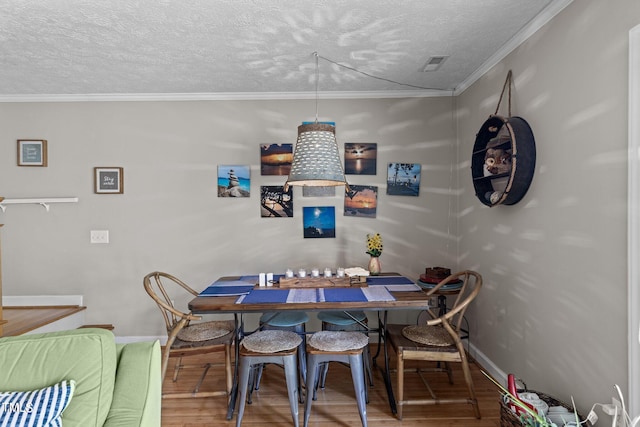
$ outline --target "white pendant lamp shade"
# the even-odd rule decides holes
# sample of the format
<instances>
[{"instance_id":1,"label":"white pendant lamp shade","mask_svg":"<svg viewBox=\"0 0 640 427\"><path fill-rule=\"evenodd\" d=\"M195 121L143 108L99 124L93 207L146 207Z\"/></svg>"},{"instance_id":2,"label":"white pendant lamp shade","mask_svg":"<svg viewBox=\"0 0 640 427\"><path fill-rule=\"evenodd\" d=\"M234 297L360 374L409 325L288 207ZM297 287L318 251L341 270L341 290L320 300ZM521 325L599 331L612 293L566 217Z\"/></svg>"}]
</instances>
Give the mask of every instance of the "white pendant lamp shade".
<instances>
[{"instance_id":1,"label":"white pendant lamp shade","mask_svg":"<svg viewBox=\"0 0 640 427\"><path fill-rule=\"evenodd\" d=\"M290 185L297 186L334 186L347 185L339 153L338 146L335 136L335 127L329 124L315 122L298 126L298 136L296 144L290 173L284 188L287 192Z\"/></svg>"}]
</instances>

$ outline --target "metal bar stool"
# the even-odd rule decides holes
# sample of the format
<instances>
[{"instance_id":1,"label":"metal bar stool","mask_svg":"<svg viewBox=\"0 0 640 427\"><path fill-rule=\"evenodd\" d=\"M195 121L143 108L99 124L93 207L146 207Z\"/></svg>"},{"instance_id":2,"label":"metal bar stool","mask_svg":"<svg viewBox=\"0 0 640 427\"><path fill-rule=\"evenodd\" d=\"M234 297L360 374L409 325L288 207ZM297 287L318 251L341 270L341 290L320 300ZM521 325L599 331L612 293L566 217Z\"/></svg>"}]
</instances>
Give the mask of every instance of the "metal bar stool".
<instances>
[{"instance_id":1,"label":"metal bar stool","mask_svg":"<svg viewBox=\"0 0 640 427\"><path fill-rule=\"evenodd\" d=\"M301 376L303 385L306 380L306 329L305 325L309 318L308 313L297 311L286 311L282 312L268 312L261 315L260 322L260 330L281 330L292 331L298 334L302 339L298 349L298 356L299 372ZM258 391L262 374L263 366L261 366L258 371L254 387ZM302 395L299 396L302 400Z\"/></svg>"},{"instance_id":2,"label":"metal bar stool","mask_svg":"<svg viewBox=\"0 0 640 427\"><path fill-rule=\"evenodd\" d=\"M241 341L240 352L240 369L239 378L240 398L236 423L236 427L240 427L242 420L247 399L248 390L251 386L253 381L251 371L267 363L281 364L284 368L292 419L295 427L299 427L298 414L298 373L296 367L297 348L303 340L296 332L277 330L267 330L256 332L246 337Z\"/></svg>"},{"instance_id":3,"label":"metal bar stool","mask_svg":"<svg viewBox=\"0 0 640 427\"><path fill-rule=\"evenodd\" d=\"M357 404L363 427L367 427L366 404L366 387L364 375L363 349L368 345L369 340L368 336L360 332L342 331L322 331L314 333L309 339L307 346L307 359L308 372L306 386L308 391L313 389L319 374L319 368L322 363L334 361L348 364L350 366ZM304 414L304 427L308 426L310 415L312 399L307 397Z\"/></svg>"},{"instance_id":4,"label":"metal bar stool","mask_svg":"<svg viewBox=\"0 0 640 427\"><path fill-rule=\"evenodd\" d=\"M322 330L335 331L359 331L366 334L368 331L368 320L366 314L362 311L326 311L318 313L318 319L322 321ZM363 354L367 376L371 387L373 386L373 376L371 367L369 346L367 345L363 350ZM319 387L324 389L329 365L324 363L319 381ZM368 395L367 402L368 404Z\"/></svg>"}]
</instances>

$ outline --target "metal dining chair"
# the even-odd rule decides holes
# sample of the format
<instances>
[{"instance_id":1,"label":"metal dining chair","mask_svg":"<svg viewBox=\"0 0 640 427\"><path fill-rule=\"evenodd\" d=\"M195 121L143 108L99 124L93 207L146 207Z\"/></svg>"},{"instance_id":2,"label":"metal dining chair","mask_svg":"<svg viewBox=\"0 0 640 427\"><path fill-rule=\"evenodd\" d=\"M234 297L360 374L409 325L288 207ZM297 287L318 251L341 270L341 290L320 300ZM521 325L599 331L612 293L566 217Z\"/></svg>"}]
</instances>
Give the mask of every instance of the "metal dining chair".
<instances>
[{"instance_id":1,"label":"metal dining chair","mask_svg":"<svg viewBox=\"0 0 640 427\"><path fill-rule=\"evenodd\" d=\"M255 381L252 377L254 373L266 363L274 363L284 366L289 401L293 423L295 427L299 426L298 414L299 386L296 365L297 348L303 340L296 332L280 330L263 330L252 333L240 341L239 362L239 391L240 391L238 412L236 422L236 427L241 427L246 402L251 403L247 398Z\"/></svg>"},{"instance_id":2,"label":"metal dining chair","mask_svg":"<svg viewBox=\"0 0 640 427\"><path fill-rule=\"evenodd\" d=\"M350 367L357 405L363 427L367 427L366 400L366 383L365 385L363 350L369 343L369 337L361 332L347 331L320 331L311 335L307 342L307 366L308 370L306 386L307 392L314 389L320 370L321 365L328 362L341 362L349 365ZM313 399L308 395L305 403L304 420L304 427L308 427L312 403Z\"/></svg>"}]
</instances>

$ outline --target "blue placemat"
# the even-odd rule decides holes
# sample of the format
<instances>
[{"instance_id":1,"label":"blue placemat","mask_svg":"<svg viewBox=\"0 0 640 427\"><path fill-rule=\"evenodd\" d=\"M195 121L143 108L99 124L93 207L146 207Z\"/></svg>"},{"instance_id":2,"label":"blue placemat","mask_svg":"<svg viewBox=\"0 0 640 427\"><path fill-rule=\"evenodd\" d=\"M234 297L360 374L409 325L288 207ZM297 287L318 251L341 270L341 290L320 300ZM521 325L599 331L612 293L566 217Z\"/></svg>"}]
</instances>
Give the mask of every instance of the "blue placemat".
<instances>
[{"instance_id":1,"label":"blue placemat","mask_svg":"<svg viewBox=\"0 0 640 427\"><path fill-rule=\"evenodd\" d=\"M242 301L243 304L266 303L286 303L289 292L289 289L270 289L262 290L258 289L254 289L246 295Z\"/></svg>"},{"instance_id":2,"label":"blue placemat","mask_svg":"<svg viewBox=\"0 0 640 427\"><path fill-rule=\"evenodd\" d=\"M366 280L369 286L374 285L391 285L410 284L414 284L414 282L408 278L403 276L368 276Z\"/></svg>"},{"instance_id":3,"label":"blue placemat","mask_svg":"<svg viewBox=\"0 0 640 427\"><path fill-rule=\"evenodd\" d=\"M360 288L323 288L324 296L324 300L327 302L365 302L368 300Z\"/></svg>"},{"instance_id":4,"label":"blue placemat","mask_svg":"<svg viewBox=\"0 0 640 427\"><path fill-rule=\"evenodd\" d=\"M199 294L199 296L235 296L248 294L254 287L254 285L220 285L212 284Z\"/></svg>"}]
</instances>

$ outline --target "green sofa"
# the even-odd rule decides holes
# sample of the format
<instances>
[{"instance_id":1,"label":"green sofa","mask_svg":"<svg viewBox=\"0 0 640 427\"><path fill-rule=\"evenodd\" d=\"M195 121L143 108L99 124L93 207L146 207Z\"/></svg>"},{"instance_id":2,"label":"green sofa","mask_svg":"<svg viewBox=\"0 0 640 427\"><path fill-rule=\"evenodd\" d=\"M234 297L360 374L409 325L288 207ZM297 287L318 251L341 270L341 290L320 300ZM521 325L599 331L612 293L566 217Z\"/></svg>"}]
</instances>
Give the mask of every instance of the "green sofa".
<instances>
[{"instance_id":1,"label":"green sofa","mask_svg":"<svg viewBox=\"0 0 640 427\"><path fill-rule=\"evenodd\" d=\"M75 380L75 388L70 402L62 414L63 427L125 427L141 426L158 427L161 423L161 367L160 346L158 341L123 344L116 344L112 332L104 329L83 328L67 331L0 338L0 392L16 392L36 390L64 381ZM20 408L5 405L4 410Z\"/></svg>"}]
</instances>

